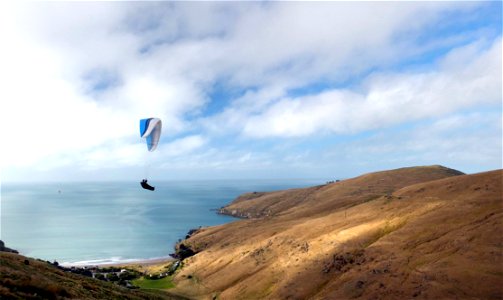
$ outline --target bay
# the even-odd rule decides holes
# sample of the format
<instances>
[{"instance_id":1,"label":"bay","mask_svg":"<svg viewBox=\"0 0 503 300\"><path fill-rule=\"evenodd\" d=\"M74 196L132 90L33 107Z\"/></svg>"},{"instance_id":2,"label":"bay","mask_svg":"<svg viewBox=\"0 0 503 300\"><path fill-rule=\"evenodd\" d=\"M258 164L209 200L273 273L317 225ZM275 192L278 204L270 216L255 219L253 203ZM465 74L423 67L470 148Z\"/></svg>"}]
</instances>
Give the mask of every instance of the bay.
<instances>
[{"instance_id":1,"label":"bay","mask_svg":"<svg viewBox=\"0 0 503 300\"><path fill-rule=\"evenodd\" d=\"M101 182L1 184L0 223L0 237L8 247L15 249L27 256L74 265L111 263L168 257L178 239L182 239L191 228L223 224L237 219L216 214L215 210L229 203L242 193L256 191L269 191L323 184L322 180L305 180L218 180L196 181L171 181L152 183L157 187L155 192L143 190L137 182Z\"/></svg>"}]
</instances>

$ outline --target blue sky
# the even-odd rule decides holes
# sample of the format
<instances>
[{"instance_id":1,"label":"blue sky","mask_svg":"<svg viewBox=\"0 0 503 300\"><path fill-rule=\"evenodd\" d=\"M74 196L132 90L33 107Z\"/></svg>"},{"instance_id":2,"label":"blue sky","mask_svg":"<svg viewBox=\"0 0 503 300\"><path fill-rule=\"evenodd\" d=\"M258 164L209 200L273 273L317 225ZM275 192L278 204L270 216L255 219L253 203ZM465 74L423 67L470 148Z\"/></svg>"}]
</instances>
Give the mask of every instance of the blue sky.
<instances>
[{"instance_id":1,"label":"blue sky","mask_svg":"<svg viewBox=\"0 0 503 300\"><path fill-rule=\"evenodd\" d=\"M1 153L2 181L138 180L147 174L152 180L254 178L319 178L325 180L350 177L373 171L409 166L440 164L469 173L502 168L502 121L501 2L436 2L39 2L2 4L0 15L3 40L0 76L5 85L0 92L0 120L5 143ZM138 121L146 117L160 117L163 122L163 134L157 151L149 154L138 135Z\"/></svg>"}]
</instances>

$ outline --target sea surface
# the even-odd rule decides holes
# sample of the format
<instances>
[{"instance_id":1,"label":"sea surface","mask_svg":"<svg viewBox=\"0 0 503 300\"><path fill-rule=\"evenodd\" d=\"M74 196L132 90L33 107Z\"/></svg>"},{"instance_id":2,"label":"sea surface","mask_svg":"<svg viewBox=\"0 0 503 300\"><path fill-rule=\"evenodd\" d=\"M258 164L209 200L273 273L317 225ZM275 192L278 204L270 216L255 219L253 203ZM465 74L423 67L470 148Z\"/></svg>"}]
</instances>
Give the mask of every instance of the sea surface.
<instances>
[{"instance_id":1,"label":"sea surface","mask_svg":"<svg viewBox=\"0 0 503 300\"><path fill-rule=\"evenodd\" d=\"M2 184L1 189L0 216L0 239L4 241L7 247L15 249L27 256L72 265L102 264L168 257L177 241L184 238L189 229L237 221L233 217L218 215L215 210L230 202L244 192L280 190L290 188L311 186L326 183L320 180L209 180L207 181L183 181L155 182L155 192L143 190L137 182L128 182L17 184Z\"/></svg>"}]
</instances>

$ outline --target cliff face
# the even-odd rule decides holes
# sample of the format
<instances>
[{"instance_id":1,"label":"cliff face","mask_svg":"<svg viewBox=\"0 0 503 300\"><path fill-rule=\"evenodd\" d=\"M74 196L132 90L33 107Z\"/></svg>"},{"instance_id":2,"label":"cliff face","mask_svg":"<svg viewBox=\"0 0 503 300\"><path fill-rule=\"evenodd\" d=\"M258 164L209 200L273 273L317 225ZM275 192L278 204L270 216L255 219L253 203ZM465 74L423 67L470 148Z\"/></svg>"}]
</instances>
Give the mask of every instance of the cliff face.
<instances>
[{"instance_id":1,"label":"cliff face","mask_svg":"<svg viewBox=\"0 0 503 300\"><path fill-rule=\"evenodd\" d=\"M438 166L392 170L368 174L355 178L312 188L246 195L238 199L224 209L251 218L219 226L204 228L183 242L199 253L183 261L185 266L176 277L178 291L198 298L241 299L330 299L367 298L380 299L427 298L501 298L503 277L501 249L503 242L500 232L502 228L502 170L469 175Z\"/></svg>"}]
</instances>

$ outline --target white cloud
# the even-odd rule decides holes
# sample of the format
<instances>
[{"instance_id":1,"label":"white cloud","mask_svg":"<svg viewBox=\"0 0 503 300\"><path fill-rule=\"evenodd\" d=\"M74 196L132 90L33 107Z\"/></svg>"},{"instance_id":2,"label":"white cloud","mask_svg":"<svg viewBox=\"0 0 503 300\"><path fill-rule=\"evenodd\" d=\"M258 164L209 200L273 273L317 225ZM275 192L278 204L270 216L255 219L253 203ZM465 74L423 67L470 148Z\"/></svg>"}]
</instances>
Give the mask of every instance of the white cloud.
<instances>
[{"instance_id":1,"label":"white cloud","mask_svg":"<svg viewBox=\"0 0 503 300\"><path fill-rule=\"evenodd\" d=\"M250 115L242 121L243 134L253 137L281 137L304 136L326 131L341 133L350 133L365 130L371 130L422 118L436 117L465 108L478 105L501 103L501 64L501 39L497 39L488 49L483 49L480 45L472 44L452 51L438 70L419 73L393 73L375 74L368 80L363 91L357 93L344 89L327 91L316 95L293 98L284 98L271 105L260 114ZM453 65L450 60L463 55L463 66Z\"/></svg>"},{"instance_id":2,"label":"white cloud","mask_svg":"<svg viewBox=\"0 0 503 300\"><path fill-rule=\"evenodd\" d=\"M399 167L405 164L414 165L442 164L466 172L478 172L490 169L502 168L502 140L501 115L497 112L489 113L474 113L450 115L443 119L416 126L412 129L393 132L380 132L366 139L348 144L337 150L354 156L349 162L360 161L372 165L377 165L384 163L393 166ZM379 161L363 159L368 156L373 157L379 157Z\"/></svg>"},{"instance_id":3,"label":"white cloud","mask_svg":"<svg viewBox=\"0 0 503 300\"><path fill-rule=\"evenodd\" d=\"M332 84L360 76L376 68L385 68L440 46L449 48L484 33L457 34L447 37L434 37L422 44L414 38L426 28L433 28L445 12L467 11L483 4L458 2L356 3L319 2L147 2L143 3L85 2L15 2L0 5L2 51L0 58L0 125L4 142L0 151L3 175L26 174L29 169L51 170L56 168L96 170L100 168L119 169L141 165L141 144L138 137L138 118L161 117L165 141L154 160L172 165L172 157L178 158L177 164L223 168L237 162L244 168L272 165L276 157L244 148L227 150L217 156L223 147L210 139L240 133L245 138L309 136L319 132L344 133L397 124L403 121L452 112L459 108L501 100L501 72L495 71L493 65L501 65L501 40L484 53L484 42L457 49L441 62L437 71L376 74L357 90L341 89L296 98L288 96L288 92L321 80ZM231 88L241 90L244 94L219 106L222 112L213 116L204 115L204 110L209 101L209 93L216 82L223 82ZM299 154L286 155L294 160Z\"/></svg>"},{"instance_id":4,"label":"white cloud","mask_svg":"<svg viewBox=\"0 0 503 300\"><path fill-rule=\"evenodd\" d=\"M130 148L129 142L137 137L139 118L155 116L164 119L168 135L181 131L184 127L183 114L203 103L198 91L192 87L190 82L175 79L165 80L150 69L155 66L145 64L137 51L140 44L131 34L122 30L119 23L129 11L121 5L106 3L27 3L4 7L2 15L2 35L4 39L1 61L0 79L2 83L0 121L4 139L8 141L2 149L2 166L13 168L32 166L39 164L42 169L48 169L65 164L77 163L91 167L99 166L106 156L116 158L116 166L126 166L135 162L135 156L123 152ZM120 83L118 87L102 92L90 93L84 78L88 72L95 70L111 70L119 76Z\"/></svg>"},{"instance_id":5,"label":"white cloud","mask_svg":"<svg viewBox=\"0 0 503 300\"><path fill-rule=\"evenodd\" d=\"M186 155L202 147L206 143L206 139L199 135L191 135L193 136L188 136L174 141L168 144L163 145L162 149L159 149L160 155L161 156L169 159L176 156Z\"/></svg>"}]
</instances>

